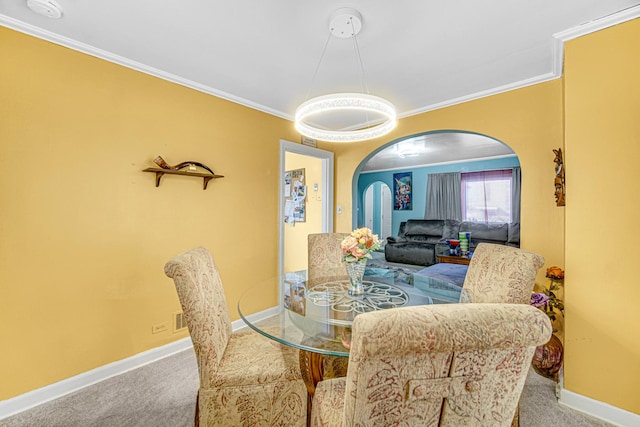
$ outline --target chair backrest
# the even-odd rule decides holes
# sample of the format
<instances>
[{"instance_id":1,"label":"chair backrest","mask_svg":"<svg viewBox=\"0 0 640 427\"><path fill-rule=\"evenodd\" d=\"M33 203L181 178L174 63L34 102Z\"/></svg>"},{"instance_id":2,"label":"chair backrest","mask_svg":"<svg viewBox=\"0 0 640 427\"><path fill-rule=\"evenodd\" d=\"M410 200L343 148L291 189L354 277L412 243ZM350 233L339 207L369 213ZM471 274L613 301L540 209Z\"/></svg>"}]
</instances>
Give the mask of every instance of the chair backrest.
<instances>
[{"instance_id":1,"label":"chair backrest","mask_svg":"<svg viewBox=\"0 0 640 427\"><path fill-rule=\"evenodd\" d=\"M496 244L480 243L475 250L464 281L461 302L486 303L508 303L529 304L537 273L544 263L544 258L538 254L514 247Z\"/></svg>"},{"instance_id":2,"label":"chair backrest","mask_svg":"<svg viewBox=\"0 0 640 427\"><path fill-rule=\"evenodd\" d=\"M214 261L208 250L202 247L197 247L181 254L166 263L164 270L166 275L173 279L193 343L198 363L201 383L208 384L210 379L216 372L232 332L231 324L224 291L220 276Z\"/></svg>"},{"instance_id":3,"label":"chair backrest","mask_svg":"<svg viewBox=\"0 0 640 427\"><path fill-rule=\"evenodd\" d=\"M308 286L312 286L319 283L335 280L348 279L345 266L342 259L341 241L350 233L317 233L308 235Z\"/></svg>"},{"instance_id":4,"label":"chair backrest","mask_svg":"<svg viewBox=\"0 0 640 427\"><path fill-rule=\"evenodd\" d=\"M536 346L541 345L548 341L552 331L551 322L542 311L528 304L447 304L416 306L358 314L353 323L351 348L346 381L344 412L344 425L428 425L451 426L473 425L494 426L510 426L514 416Z\"/></svg>"}]
</instances>

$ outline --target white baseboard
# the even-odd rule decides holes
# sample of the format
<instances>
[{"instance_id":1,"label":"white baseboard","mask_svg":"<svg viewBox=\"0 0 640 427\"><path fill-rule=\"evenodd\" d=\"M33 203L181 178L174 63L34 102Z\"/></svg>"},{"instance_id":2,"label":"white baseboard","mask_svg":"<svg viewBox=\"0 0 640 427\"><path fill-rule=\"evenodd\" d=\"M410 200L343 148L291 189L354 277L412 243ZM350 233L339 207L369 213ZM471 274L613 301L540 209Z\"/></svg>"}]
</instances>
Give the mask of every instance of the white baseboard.
<instances>
[{"instance_id":1,"label":"white baseboard","mask_svg":"<svg viewBox=\"0 0 640 427\"><path fill-rule=\"evenodd\" d=\"M172 355L192 348L191 338L187 337L176 341L97 368L26 393L0 402L0 420L4 419L16 414L89 386ZM277 306L246 317L253 322L265 319L275 315L278 311ZM241 330L247 327L243 320L237 320L231 323L234 331Z\"/></svg>"},{"instance_id":2,"label":"white baseboard","mask_svg":"<svg viewBox=\"0 0 640 427\"><path fill-rule=\"evenodd\" d=\"M623 427L634 426L640 426L640 415L630 412L603 402L592 399L570 391L561 388L559 402L562 405L600 419L614 425Z\"/></svg>"}]
</instances>

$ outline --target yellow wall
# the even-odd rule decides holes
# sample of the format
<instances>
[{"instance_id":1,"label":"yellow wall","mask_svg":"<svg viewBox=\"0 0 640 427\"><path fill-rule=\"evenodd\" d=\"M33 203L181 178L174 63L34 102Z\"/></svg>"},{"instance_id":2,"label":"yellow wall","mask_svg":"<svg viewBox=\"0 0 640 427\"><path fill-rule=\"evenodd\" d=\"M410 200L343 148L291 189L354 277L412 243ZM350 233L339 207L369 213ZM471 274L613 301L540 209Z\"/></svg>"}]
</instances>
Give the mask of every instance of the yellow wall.
<instances>
[{"instance_id":1,"label":"yellow wall","mask_svg":"<svg viewBox=\"0 0 640 427\"><path fill-rule=\"evenodd\" d=\"M286 224L284 228L284 242L285 246L284 263L284 273L293 272L307 269L308 260L307 257L308 235L311 233L317 233L322 232L322 201L320 196L322 193L322 159L302 155L294 153L287 152L285 159L286 170L305 168L305 183L307 187L306 210L306 222L296 222L293 226ZM318 183L318 192L313 191L314 183Z\"/></svg>"},{"instance_id":2,"label":"yellow wall","mask_svg":"<svg viewBox=\"0 0 640 427\"><path fill-rule=\"evenodd\" d=\"M279 139L299 139L289 122L1 28L0 96L0 157L4 169L0 179L0 268L3 274L0 304L0 334L4 351L0 353L0 399L11 397L185 336L150 333L151 325L166 320L179 307L171 281L161 272L166 259L194 245L209 246L219 264L232 316L236 319L235 300L252 283L272 292L262 308L274 305L277 282L278 166ZM618 262L627 251L619 239L633 226L637 204L638 116L638 20L570 42L567 50L566 115L567 208L555 207L553 148L563 147L563 80L557 80L403 119L390 137L356 144L318 144L335 153L335 206L342 205L343 213L336 216L335 231L351 231L352 174L367 153L394 139L431 130L454 129L478 132L497 138L515 149L522 166L522 247L544 255L548 264L567 267L566 388L639 414L636 396L639 375L638 295L632 261ZM227 177L212 182L205 192L199 180L166 176L159 189L153 186L153 175L139 172L159 153L172 163L190 159L202 161ZM253 207L260 206L261 214L257 220ZM565 266L565 211L567 217Z\"/></svg>"},{"instance_id":3,"label":"yellow wall","mask_svg":"<svg viewBox=\"0 0 640 427\"><path fill-rule=\"evenodd\" d=\"M638 275L632 260L633 254L622 241L635 226L640 198L636 188L639 181L640 145L640 20L636 20L573 41L567 44L566 78L532 86L403 119L391 136L357 144L322 144L322 148L334 151L336 155L336 205L343 205L343 214L336 217L336 230L350 230L351 224L352 177L357 166L374 149L401 137L431 130L450 129L473 131L494 137L508 144L517 154L522 166L522 247L541 254L546 258L546 265L539 272L536 287L546 286L545 268L552 265L564 266L566 271L565 389L635 413L640 413L637 391L640 385L640 337L636 325L640 323ZM555 207L553 148L564 147L564 105L566 101L566 137L565 162L567 174L567 208Z\"/></svg>"},{"instance_id":4,"label":"yellow wall","mask_svg":"<svg viewBox=\"0 0 640 427\"><path fill-rule=\"evenodd\" d=\"M179 305L173 282L162 273L165 262L176 254L199 244L210 249L219 265L232 318L237 319L236 302L243 291L253 284L265 288L264 308L275 306L277 281L279 139L298 140L290 122L0 27L0 156L2 167L0 178L0 332L2 347L0 354L0 401L187 336L170 332L151 335L151 325L171 320ZM211 181L204 192L201 179L165 175L159 188L154 188L154 174L140 172L159 154L172 164L188 160L201 161L226 178Z\"/></svg>"},{"instance_id":5,"label":"yellow wall","mask_svg":"<svg viewBox=\"0 0 640 427\"><path fill-rule=\"evenodd\" d=\"M496 138L510 146L517 153L522 169L522 247L543 254L548 265L564 265L564 210L555 206L553 179L554 175L553 148L563 147L562 102L562 83L560 79L549 82L414 116L401 120L391 136L353 144L325 143L320 147L336 152L336 175L335 205L343 205L343 214L336 217L336 231L349 231L352 227L352 178L355 169L368 154L378 147L401 137L433 130L452 129L477 132ZM541 272L541 282L544 276Z\"/></svg>"},{"instance_id":6,"label":"yellow wall","mask_svg":"<svg viewBox=\"0 0 640 427\"><path fill-rule=\"evenodd\" d=\"M567 191L566 224L566 268L565 291L566 296L565 387L574 392L640 414L640 327L640 292L638 266L635 262L635 230L638 223L640 202L640 62L640 18L569 42L565 45L566 142L565 156Z\"/></svg>"}]
</instances>

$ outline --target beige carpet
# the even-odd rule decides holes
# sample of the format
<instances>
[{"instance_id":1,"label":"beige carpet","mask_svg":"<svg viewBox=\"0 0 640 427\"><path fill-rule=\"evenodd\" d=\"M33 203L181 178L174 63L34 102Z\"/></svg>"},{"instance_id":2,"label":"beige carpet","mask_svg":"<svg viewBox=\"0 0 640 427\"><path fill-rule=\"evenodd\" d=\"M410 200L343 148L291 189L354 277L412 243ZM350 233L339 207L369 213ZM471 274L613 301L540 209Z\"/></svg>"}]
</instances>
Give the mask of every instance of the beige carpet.
<instances>
[{"instance_id":1,"label":"beige carpet","mask_svg":"<svg viewBox=\"0 0 640 427\"><path fill-rule=\"evenodd\" d=\"M1 421L0 426L7 427L184 427L193 425L194 405L198 382L197 368L194 351L188 350L102 382ZM605 427L611 425L558 405L555 396L555 383L538 375L531 369L521 398L521 427L563 427L582 426Z\"/></svg>"}]
</instances>

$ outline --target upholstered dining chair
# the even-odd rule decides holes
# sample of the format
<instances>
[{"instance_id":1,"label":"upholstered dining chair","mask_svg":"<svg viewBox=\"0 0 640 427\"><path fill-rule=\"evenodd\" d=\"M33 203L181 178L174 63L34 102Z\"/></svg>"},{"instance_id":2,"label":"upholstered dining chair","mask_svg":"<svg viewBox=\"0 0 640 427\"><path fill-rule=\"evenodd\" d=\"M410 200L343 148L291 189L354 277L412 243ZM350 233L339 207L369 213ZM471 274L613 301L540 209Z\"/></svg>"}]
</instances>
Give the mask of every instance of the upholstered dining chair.
<instances>
[{"instance_id":1,"label":"upholstered dining chair","mask_svg":"<svg viewBox=\"0 0 640 427\"><path fill-rule=\"evenodd\" d=\"M350 233L316 233L308 235L308 286L312 286L318 283L335 280L348 279L344 263L342 261L341 241Z\"/></svg>"},{"instance_id":2,"label":"upholstered dining chair","mask_svg":"<svg viewBox=\"0 0 640 427\"><path fill-rule=\"evenodd\" d=\"M537 254L519 248L496 244L480 243L476 248L470 262L463 285L460 302L489 303L510 303L529 304L537 273L544 263L544 258Z\"/></svg>"},{"instance_id":3,"label":"upholstered dining chair","mask_svg":"<svg viewBox=\"0 0 640 427\"><path fill-rule=\"evenodd\" d=\"M177 256L165 264L165 272L174 282L197 357L200 381L196 405L195 426L305 426L307 418L307 391L301 376L297 349L283 346L252 331L232 332L226 299L220 276L212 256L204 247L197 247Z\"/></svg>"},{"instance_id":4,"label":"upholstered dining chair","mask_svg":"<svg viewBox=\"0 0 640 427\"><path fill-rule=\"evenodd\" d=\"M329 379L318 383L313 401L311 419L311 426L386 426L390 425L413 426L509 426L514 416L536 346L547 342L552 332L550 321L542 311L529 305L488 303L484 304L442 304L406 307L359 314L353 323L349 365L346 378Z\"/></svg>"}]
</instances>

